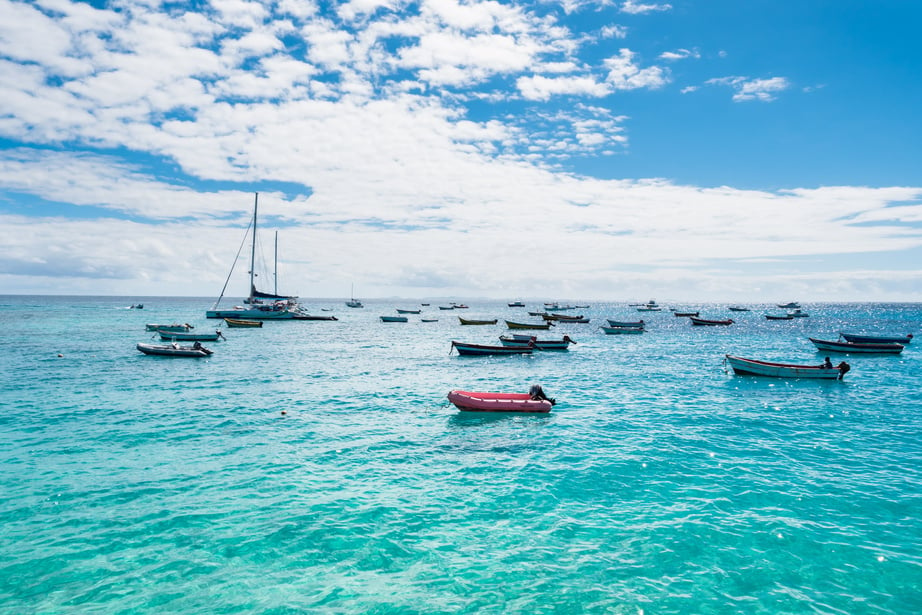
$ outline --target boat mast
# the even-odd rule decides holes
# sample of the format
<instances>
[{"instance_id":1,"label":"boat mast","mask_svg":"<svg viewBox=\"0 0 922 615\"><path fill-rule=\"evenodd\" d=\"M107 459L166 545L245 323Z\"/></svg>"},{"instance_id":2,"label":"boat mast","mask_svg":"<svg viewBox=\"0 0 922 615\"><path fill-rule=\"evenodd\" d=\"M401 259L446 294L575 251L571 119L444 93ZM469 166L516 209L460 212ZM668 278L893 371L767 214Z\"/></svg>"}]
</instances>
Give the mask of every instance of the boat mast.
<instances>
[{"instance_id":1,"label":"boat mast","mask_svg":"<svg viewBox=\"0 0 922 615\"><path fill-rule=\"evenodd\" d=\"M274 261L274 275L273 273L274 281L274 293L276 297L278 297L277 278L277 265L278 243L278 231L275 231Z\"/></svg>"},{"instance_id":2,"label":"boat mast","mask_svg":"<svg viewBox=\"0 0 922 615\"><path fill-rule=\"evenodd\" d=\"M256 240L257 222L258 200L258 192L257 192L254 199L253 230L251 245L251 255L250 276L251 288L250 297L254 297L255 287L255 248Z\"/></svg>"}]
</instances>

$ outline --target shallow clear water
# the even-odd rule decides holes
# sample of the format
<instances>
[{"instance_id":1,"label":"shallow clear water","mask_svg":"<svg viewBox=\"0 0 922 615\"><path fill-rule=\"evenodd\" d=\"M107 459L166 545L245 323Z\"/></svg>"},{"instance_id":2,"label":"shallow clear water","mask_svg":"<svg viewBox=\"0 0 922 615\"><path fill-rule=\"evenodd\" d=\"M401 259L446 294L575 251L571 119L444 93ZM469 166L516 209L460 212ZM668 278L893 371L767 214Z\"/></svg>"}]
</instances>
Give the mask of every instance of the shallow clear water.
<instances>
[{"instance_id":1,"label":"shallow clear water","mask_svg":"<svg viewBox=\"0 0 922 615\"><path fill-rule=\"evenodd\" d=\"M471 299L463 313L423 308L440 322L381 323L379 317L411 303L367 302L364 309L348 309L340 302L308 301L313 312L330 306L339 322L269 322L261 329L229 329L208 360L144 357L133 346L150 339L145 322L191 322L201 331L221 324L203 319L208 299L148 298L142 311L124 309L136 299L63 297L0 297L0 612L359 612L386 613L485 612L562 613L910 613L922 611L922 362L918 340L898 356L832 356L853 366L843 382L790 381L728 375L723 354L809 364L823 361L806 336L834 339L840 330L919 334L922 304L805 305L809 318L771 323L762 317L768 306L733 315L722 306L700 306L703 317L734 317L731 328L697 328L667 312L638 314L623 304L592 304L592 324L565 324L547 336L567 333L579 343L568 352L506 357L461 357L449 353L451 340L490 343L505 332L502 319L528 320L524 309ZM548 416L459 414L444 398L450 389L523 391L538 382L559 402ZM605 336L598 328L605 318L634 319L642 316L650 325L643 336ZM497 326L460 326L458 316L501 319Z\"/></svg>"}]
</instances>

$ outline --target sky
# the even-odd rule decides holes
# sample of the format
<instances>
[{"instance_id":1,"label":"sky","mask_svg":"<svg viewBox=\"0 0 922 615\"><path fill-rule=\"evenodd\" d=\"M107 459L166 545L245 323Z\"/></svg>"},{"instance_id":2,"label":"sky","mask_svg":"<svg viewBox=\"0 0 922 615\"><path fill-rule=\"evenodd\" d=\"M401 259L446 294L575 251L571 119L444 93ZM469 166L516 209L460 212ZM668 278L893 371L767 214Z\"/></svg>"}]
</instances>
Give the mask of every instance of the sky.
<instances>
[{"instance_id":1,"label":"sky","mask_svg":"<svg viewBox=\"0 0 922 615\"><path fill-rule=\"evenodd\" d=\"M258 286L271 291L276 266L279 292L308 297L474 297L497 299L727 301L922 301L922 46L918 34L922 3L915 0L669 0L573 0L546 2L356 0L332 3L309 0L0 0L0 294L189 296L246 295L250 220L258 192Z\"/></svg>"}]
</instances>

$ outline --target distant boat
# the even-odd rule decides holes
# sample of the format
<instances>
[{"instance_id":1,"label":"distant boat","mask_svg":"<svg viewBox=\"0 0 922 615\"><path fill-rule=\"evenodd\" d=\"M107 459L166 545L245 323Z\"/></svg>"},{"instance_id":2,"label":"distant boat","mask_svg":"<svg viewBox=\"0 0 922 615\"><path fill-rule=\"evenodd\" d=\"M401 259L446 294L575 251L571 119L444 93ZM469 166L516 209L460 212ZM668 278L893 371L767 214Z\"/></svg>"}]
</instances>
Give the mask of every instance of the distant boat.
<instances>
[{"instance_id":1,"label":"distant boat","mask_svg":"<svg viewBox=\"0 0 922 615\"><path fill-rule=\"evenodd\" d=\"M439 308L441 310L451 310L455 309L455 305L443 306L440 305Z\"/></svg>"},{"instance_id":2,"label":"distant boat","mask_svg":"<svg viewBox=\"0 0 922 615\"><path fill-rule=\"evenodd\" d=\"M525 307L525 303L524 303L520 301L514 301L514 302L507 303L508 307Z\"/></svg>"},{"instance_id":3,"label":"distant boat","mask_svg":"<svg viewBox=\"0 0 922 615\"><path fill-rule=\"evenodd\" d=\"M727 308L731 311L738 312L746 312L751 311L750 308L739 306L730 306Z\"/></svg>"},{"instance_id":4,"label":"distant boat","mask_svg":"<svg viewBox=\"0 0 922 615\"><path fill-rule=\"evenodd\" d=\"M144 305L139 303L140 304L134 304L130 306L129 305L129 309L143 309L144 307Z\"/></svg>"},{"instance_id":5,"label":"distant boat","mask_svg":"<svg viewBox=\"0 0 922 615\"><path fill-rule=\"evenodd\" d=\"M475 344L452 341L451 344L452 349L456 349L459 355L501 355L524 354L531 354L534 349L534 344L528 344L524 346L500 346Z\"/></svg>"},{"instance_id":6,"label":"distant boat","mask_svg":"<svg viewBox=\"0 0 922 615\"><path fill-rule=\"evenodd\" d=\"M405 316L380 316L381 321L387 323L393 323L395 322L404 323L408 322L408 318Z\"/></svg>"},{"instance_id":7,"label":"distant boat","mask_svg":"<svg viewBox=\"0 0 922 615\"><path fill-rule=\"evenodd\" d=\"M354 283L351 288L350 300L345 303L347 307L354 308L364 308L362 302L354 297Z\"/></svg>"},{"instance_id":8,"label":"distant boat","mask_svg":"<svg viewBox=\"0 0 922 615\"><path fill-rule=\"evenodd\" d=\"M832 368L824 366L810 365L796 365L763 361L738 357L727 354L726 360L736 374L789 378L807 378L816 379L841 380L850 368L847 363L843 362Z\"/></svg>"},{"instance_id":9,"label":"distant boat","mask_svg":"<svg viewBox=\"0 0 922 615\"><path fill-rule=\"evenodd\" d=\"M820 350L831 352L871 354L897 354L902 352L904 348L903 344L895 343L863 343L820 340L815 338L807 338Z\"/></svg>"},{"instance_id":10,"label":"distant boat","mask_svg":"<svg viewBox=\"0 0 922 615\"><path fill-rule=\"evenodd\" d=\"M422 317L421 322L438 322L438 319L436 318L423 318Z\"/></svg>"},{"instance_id":11,"label":"distant boat","mask_svg":"<svg viewBox=\"0 0 922 615\"><path fill-rule=\"evenodd\" d=\"M720 319L716 320L710 319L705 319L694 317L689 317L689 319L693 325L698 326L727 326L732 324L735 322L731 319Z\"/></svg>"},{"instance_id":12,"label":"distant boat","mask_svg":"<svg viewBox=\"0 0 922 615\"><path fill-rule=\"evenodd\" d=\"M558 350L568 350L570 344L576 344L576 342L566 335L560 340L540 340L533 336L518 334L514 334L511 336L500 336L499 338L503 346L526 346L533 343L535 349L543 351Z\"/></svg>"},{"instance_id":13,"label":"distant boat","mask_svg":"<svg viewBox=\"0 0 922 615\"><path fill-rule=\"evenodd\" d=\"M636 310L640 312L655 312L662 311L662 307L645 305L643 306L636 307Z\"/></svg>"},{"instance_id":14,"label":"distant boat","mask_svg":"<svg viewBox=\"0 0 922 615\"><path fill-rule=\"evenodd\" d=\"M141 352L148 355L152 355L176 357L205 357L214 353L197 342L191 346L181 346L177 343L173 343L168 345L160 345L137 343L137 349Z\"/></svg>"},{"instance_id":15,"label":"distant boat","mask_svg":"<svg viewBox=\"0 0 922 615\"><path fill-rule=\"evenodd\" d=\"M337 321L338 319L335 315L315 315L307 314L302 312L298 312L292 319L299 320L324 321Z\"/></svg>"},{"instance_id":16,"label":"distant boat","mask_svg":"<svg viewBox=\"0 0 922 615\"><path fill-rule=\"evenodd\" d=\"M609 319L607 319L608 324L610 327L629 328L638 328L643 329L645 326L645 320L633 321L620 321Z\"/></svg>"},{"instance_id":17,"label":"distant boat","mask_svg":"<svg viewBox=\"0 0 922 615\"><path fill-rule=\"evenodd\" d=\"M793 318L800 318L809 317L808 313L804 312L800 309L794 309L793 311L788 314Z\"/></svg>"},{"instance_id":18,"label":"distant boat","mask_svg":"<svg viewBox=\"0 0 922 615\"><path fill-rule=\"evenodd\" d=\"M159 330L158 333L161 339L165 341L218 341L218 339L225 339L219 329L212 333L204 333L169 331Z\"/></svg>"},{"instance_id":19,"label":"distant boat","mask_svg":"<svg viewBox=\"0 0 922 615\"><path fill-rule=\"evenodd\" d=\"M801 308L800 304L796 302L788 302L790 303L782 304L777 304L777 307L785 309L796 309Z\"/></svg>"},{"instance_id":20,"label":"distant boat","mask_svg":"<svg viewBox=\"0 0 922 615\"><path fill-rule=\"evenodd\" d=\"M679 317L692 317L692 316L696 317L700 316L698 311L694 312L680 312L676 311L675 313L674 311L674 316Z\"/></svg>"},{"instance_id":21,"label":"distant boat","mask_svg":"<svg viewBox=\"0 0 922 615\"><path fill-rule=\"evenodd\" d=\"M505 320L506 325L510 329L518 329L525 330L529 329L540 330L549 330L551 326L555 326L553 322L537 323L522 323Z\"/></svg>"},{"instance_id":22,"label":"distant boat","mask_svg":"<svg viewBox=\"0 0 922 615\"><path fill-rule=\"evenodd\" d=\"M494 325L498 323L498 319L486 320L466 319L461 317L458 317L461 325Z\"/></svg>"},{"instance_id":23,"label":"distant boat","mask_svg":"<svg viewBox=\"0 0 922 615\"><path fill-rule=\"evenodd\" d=\"M768 320L793 320L795 317L791 314L785 314L781 315L773 314L764 314L765 318Z\"/></svg>"},{"instance_id":24,"label":"distant boat","mask_svg":"<svg viewBox=\"0 0 922 615\"><path fill-rule=\"evenodd\" d=\"M840 332L840 337L846 341L858 343L896 343L905 345L911 343L913 336L911 333L903 336L895 335L881 335L859 334Z\"/></svg>"},{"instance_id":25,"label":"distant boat","mask_svg":"<svg viewBox=\"0 0 922 615\"><path fill-rule=\"evenodd\" d=\"M641 334L645 332L644 327L630 327L616 326L612 327L600 326L600 328L606 335L623 334Z\"/></svg>"},{"instance_id":26,"label":"distant boat","mask_svg":"<svg viewBox=\"0 0 922 615\"><path fill-rule=\"evenodd\" d=\"M187 323L181 324L173 323L175 324L146 324L146 331L188 331L194 328L194 326Z\"/></svg>"},{"instance_id":27,"label":"distant boat","mask_svg":"<svg viewBox=\"0 0 922 615\"><path fill-rule=\"evenodd\" d=\"M565 315L557 313L549 313L547 314L542 314L542 318L547 321L570 322L590 322L582 315Z\"/></svg>"},{"instance_id":28,"label":"distant boat","mask_svg":"<svg viewBox=\"0 0 922 615\"><path fill-rule=\"evenodd\" d=\"M225 318L224 321L228 327L235 328L246 328L251 327L258 328L263 326L263 321L257 320L236 319L230 318Z\"/></svg>"},{"instance_id":29,"label":"distant boat","mask_svg":"<svg viewBox=\"0 0 922 615\"><path fill-rule=\"evenodd\" d=\"M542 413L549 413L554 403L552 399L536 399L527 393L508 393L476 392L455 390L448 393L448 400L461 411L480 412Z\"/></svg>"},{"instance_id":30,"label":"distant boat","mask_svg":"<svg viewBox=\"0 0 922 615\"><path fill-rule=\"evenodd\" d=\"M396 311L399 314L420 314L422 310L418 309L403 309L397 308Z\"/></svg>"}]
</instances>

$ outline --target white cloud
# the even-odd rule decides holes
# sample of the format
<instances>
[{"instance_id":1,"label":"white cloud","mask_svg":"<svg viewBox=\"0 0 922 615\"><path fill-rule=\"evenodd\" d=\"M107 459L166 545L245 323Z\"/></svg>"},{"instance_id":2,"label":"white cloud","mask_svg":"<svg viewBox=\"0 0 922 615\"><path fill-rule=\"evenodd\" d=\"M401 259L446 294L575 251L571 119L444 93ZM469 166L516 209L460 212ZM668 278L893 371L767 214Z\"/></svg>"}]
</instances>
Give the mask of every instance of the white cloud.
<instances>
[{"instance_id":1,"label":"white cloud","mask_svg":"<svg viewBox=\"0 0 922 615\"><path fill-rule=\"evenodd\" d=\"M700 54L697 50L681 49L676 49L678 50L664 52L658 56L662 59L670 61L674 61L691 58L696 59L700 59Z\"/></svg>"},{"instance_id":2,"label":"white cloud","mask_svg":"<svg viewBox=\"0 0 922 615\"><path fill-rule=\"evenodd\" d=\"M635 53L628 49L622 48L618 55L605 60L604 65L608 70L607 81L616 90L629 90L641 88L659 88L669 82L669 75L667 70L660 67L654 66L641 69L634 62Z\"/></svg>"},{"instance_id":3,"label":"white cloud","mask_svg":"<svg viewBox=\"0 0 922 615\"><path fill-rule=\"evenodd\" d=\"M671 4L651 4L637 3L632 0L626 0L620 7L621 11L628 14L644 14L652 12L660 12L672 10Z\"/></svg>"},{"instance_id":4,"label":"white cloud","mask_svg":"<svg viewBox=\"0 0 922 615\"><path fill-rule=\"evenodd\" d=\"M789 88L791 83L785 78L779 77L764 79L754 79L736 76L711 79L705 83L713 85L727 85L734 90L733 101L738 102L744 102L754 100L769 102L775 100L777 94Z\"/></svg>"},{"instance_id":5,"label":"white cloud","mask_svg":"<svg viewBox=\"0 0 922 615\"><path fill-rule=\"evenodd\" d=\"M530 100L546 100L556 95L586 95L594 97L601 97L607 95L611 90L605 83L599 83L591 77L561 77L549 78L538 75L530 77L521 77L517 80L516 84L523 97Z\"/></svg>"}]
</instances>

